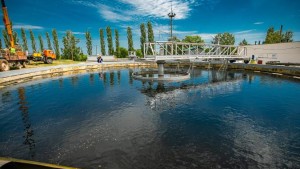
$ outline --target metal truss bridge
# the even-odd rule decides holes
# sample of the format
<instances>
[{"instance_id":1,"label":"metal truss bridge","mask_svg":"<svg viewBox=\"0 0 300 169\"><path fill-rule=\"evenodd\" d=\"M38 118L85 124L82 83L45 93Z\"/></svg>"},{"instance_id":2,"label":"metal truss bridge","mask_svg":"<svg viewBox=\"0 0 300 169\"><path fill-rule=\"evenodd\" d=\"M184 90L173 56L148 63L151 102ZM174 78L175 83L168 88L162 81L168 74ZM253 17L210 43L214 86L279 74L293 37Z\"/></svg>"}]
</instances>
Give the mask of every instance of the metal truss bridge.
<instances>
[{"instance_id":1,"label":"metal truss bridge","mask_svg":"<svg viewBox=\"0 0 300 169\"><path fill-rule=\"evenodd\" d=\"M241 60L250 59L247 56L247 48L242 46L226 45L211 44L201 43L185 43L177 42L161 41L157 41L152 43L153 42L144 43L144 56L143 60L156 62L158 61L187 60L194 61L199 60L212 59L235 60Z\"/></svg>"}]
</instances>

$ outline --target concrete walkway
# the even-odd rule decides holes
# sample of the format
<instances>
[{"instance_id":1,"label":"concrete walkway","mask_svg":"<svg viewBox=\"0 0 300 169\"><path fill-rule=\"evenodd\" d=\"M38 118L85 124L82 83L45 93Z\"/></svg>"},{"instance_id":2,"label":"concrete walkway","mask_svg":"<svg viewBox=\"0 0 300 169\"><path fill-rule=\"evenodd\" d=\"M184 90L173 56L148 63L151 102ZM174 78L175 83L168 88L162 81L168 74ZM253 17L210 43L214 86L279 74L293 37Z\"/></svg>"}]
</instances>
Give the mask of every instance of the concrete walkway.
<instances>
[{"instance_id":1,"label":"concrete walkway","mask_svg":"<svg viewBox=\"0 0 300 169\"><path fill-rule=\"evenodd\" d=\"M61 65L45 67L33 68L29 69L25 69L13 70L4 72L0 72L0 78L2 78L19 75L25 74L42 71L53 69L62 68L78 66L98 65L107 65L124 64L128 64L137 63L133 61L119 61L117 62L105 62L101 63L93 62L88 62L76 64L65 65Z\"/></svg>"}]
</instances>

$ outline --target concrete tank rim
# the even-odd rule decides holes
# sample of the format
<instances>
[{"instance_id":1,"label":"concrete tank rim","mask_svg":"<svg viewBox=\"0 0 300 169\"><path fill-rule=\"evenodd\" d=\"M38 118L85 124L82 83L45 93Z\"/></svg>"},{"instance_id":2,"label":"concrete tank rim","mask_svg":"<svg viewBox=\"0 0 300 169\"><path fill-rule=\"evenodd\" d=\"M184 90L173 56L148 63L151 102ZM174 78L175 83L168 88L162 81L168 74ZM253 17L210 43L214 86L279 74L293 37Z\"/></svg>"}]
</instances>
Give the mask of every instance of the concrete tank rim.
<instances>
[{"instance_id":1,"label":"concrete tank rim","mask_svg":"<svg viewBox=\"0 0 300 169\"><path fill-rule=\"evenodd\" d=\"M178 82L188 80L190 79L190 73L186 72L178 72L178 73L171 71L165 71L165 74L170 74L175 73L180 75L182 76L176 77L156 77L158 78L152 77L139 77L138 75L144 74L147 73L158 73L158 71L156 70L152 70L148 71L144 71L134 72L132 73L132 77L137 80L148 82Z\"/></svg>"}]
</instances>

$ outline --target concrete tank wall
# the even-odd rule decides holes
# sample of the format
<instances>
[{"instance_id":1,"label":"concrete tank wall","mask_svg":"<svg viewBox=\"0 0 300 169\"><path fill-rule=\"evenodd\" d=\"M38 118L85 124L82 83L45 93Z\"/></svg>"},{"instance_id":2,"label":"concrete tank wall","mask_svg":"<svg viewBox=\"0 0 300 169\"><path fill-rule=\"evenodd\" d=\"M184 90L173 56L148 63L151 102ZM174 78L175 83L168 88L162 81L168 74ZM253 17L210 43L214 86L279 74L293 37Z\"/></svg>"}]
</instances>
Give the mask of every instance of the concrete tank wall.
<instances>
[{"instance_id":1,"label":"concrete tank wall","mask_svg":"<svg viewBox=\"0 0 300 169\"><path fill-rule=\"evenodd\" d=\"M252 45L246 46L247 48L247 56L252 57L250 56L255 55L255 60L262 60L264 65L265 63L269 61L280 61L280 63L300 63L300 42L294 42L290 43L286 43L270 44L256 45Z\"/></svg>"}]
</instances>

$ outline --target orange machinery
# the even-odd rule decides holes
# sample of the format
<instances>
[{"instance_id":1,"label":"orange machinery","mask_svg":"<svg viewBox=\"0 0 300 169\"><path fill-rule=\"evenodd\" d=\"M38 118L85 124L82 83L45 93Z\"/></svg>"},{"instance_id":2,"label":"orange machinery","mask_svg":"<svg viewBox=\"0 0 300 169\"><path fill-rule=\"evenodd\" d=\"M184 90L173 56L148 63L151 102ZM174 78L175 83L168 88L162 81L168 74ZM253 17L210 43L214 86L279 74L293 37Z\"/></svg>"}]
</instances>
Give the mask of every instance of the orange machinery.
<instances>
[{"instance_id":1,"label":"orange machinery","mask_svg":"<svg viewBox=\"0 0 300 169\"><path fill-rule=\"evenodd\" d=\"M12 27L10 23L7 11L7 8L4 0L1 0L3 15L3 21L5 25L6 30L8 34L10 42L10 47L5 49L1 49L0 56L0 71L5 71L9 70L10 66L13 66L18 68L25 67L26 61L27 61L27 57L23 50L22 46L19 45L14 42Z\"/></svg>"},{"instance_id":2,"label":"orange machinery","mask_svg":"<svg viewBox=\"0 0 300 169\"><path fill-rule=\"evenodd\" d=\"M31 55L27 56L27 58L29 62L32 61L42 61L46 64L51 64L54 62L52 61L56 59L56 56L52 50L43 50L43 53L39 52L38 53L34 53Z\"/></svg>"}]
</instances>

